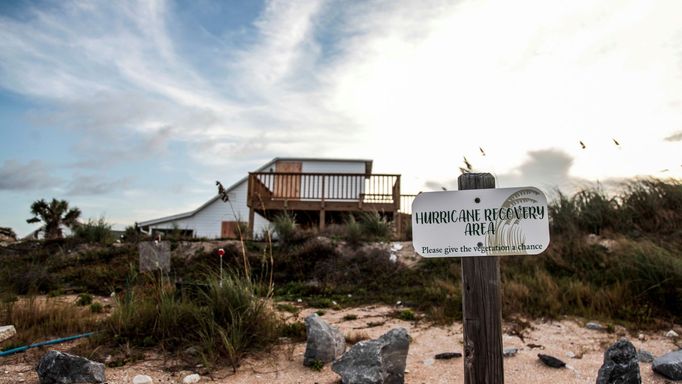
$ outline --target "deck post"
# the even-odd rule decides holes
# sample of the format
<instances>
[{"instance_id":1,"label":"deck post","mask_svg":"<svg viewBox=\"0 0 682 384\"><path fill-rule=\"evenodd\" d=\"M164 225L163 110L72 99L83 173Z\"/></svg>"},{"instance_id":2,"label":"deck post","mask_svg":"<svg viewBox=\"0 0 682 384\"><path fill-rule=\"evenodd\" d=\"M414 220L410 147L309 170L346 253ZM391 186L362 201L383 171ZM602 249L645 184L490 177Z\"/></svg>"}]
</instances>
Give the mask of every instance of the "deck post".
<instances>
[{"instance_id":1,"label":"deck post","mask_svg":"<svg viewBox=\"0 0 682 384\"><path fill-rule=\"evenodd\" d=\"M478 256L474 257L463 257L461 261L463 293L464 341L464 384L470 384L484 383L491 384L504 384L504 377L502 347L500 266L498 256ZM495 179L490 173L469 173L458 176L458 189L462 190L495 188Z\"/></svg>"},{"instance_id":2,"label":"deck post","mask_svg":"<svg viewBox=\"0 0 682 384\"><path fill-rule=\"evenodd\" d=\"M249 212L247 236L248 238L253 239L254 237L254 224L255 214L254 209L253 207L249 207Z\"/></svg>"},{"instance_id":3,"label":"deck post","mask_svg":"<svg viewBox=\"0 0 682 384\"><path fill-rule=\"evenodd\" d=\"M325 225L326 218L325 207L325 191L326 185L325 181L326 177L322 175L321 188L321 200L319 216L319 227L320 231L325 229Z\"/></svg>"},{"instance_id":4,"label":"deck post","mask_svg":"<svg viewBox=\"0 0 682 384\"><path fill-rule=\"evenodd\" d=\"M395 183L393 197L394 206L393 219L394 223L396 223L397 238L400 238L402 235L402 219L399 214L401 206L401 201L400 196L401 190L400 181L400 175L398 175Z\"/></svg>"}]
</instances>

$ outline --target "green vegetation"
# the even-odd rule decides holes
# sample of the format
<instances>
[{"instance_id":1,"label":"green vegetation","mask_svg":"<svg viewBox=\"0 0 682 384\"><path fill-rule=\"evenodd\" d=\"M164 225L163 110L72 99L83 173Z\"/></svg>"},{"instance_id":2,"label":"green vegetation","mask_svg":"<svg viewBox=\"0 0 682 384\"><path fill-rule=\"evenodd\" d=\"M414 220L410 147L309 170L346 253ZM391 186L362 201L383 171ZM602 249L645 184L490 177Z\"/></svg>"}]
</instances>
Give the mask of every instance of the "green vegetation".
<instances>
[{"instance_id":1,"label":"green vegetation","mask_svg":"<svg viewBox=\"0 0 682 384\"><path fill-rule=\"evenodd\" d=\"M277 235L278 242L283 245L290 245L291 242L295 240L298 228L296 222L295 216L289 212L285 212L278 215L274 218L273 223L274 231Z\"/></svg>"},{"instance_id":2,"label":"green vegetation","mask_svg":"<svg viewBox=\"0 0 682 384\"><path fill-rule=\"evenodd\" d=\"M412 321L416 320L416 315L413 310L407 309L403 309L405 310L398 311L396 317L402 320L408 321Z\"/></svg>"},{"instance_id":3,"label":"green vegetation","mask_svg":"<svg viewBox=\"0 0 682 384\"><path fill-rule=\"evenodd\" d=\"M318 372L323 370L322 369L324 368L324 362L323 362L319 360L314 360L314 361L310 363L309 367L311 370L318 371Z\"/></svg>"},{"instance_id":4,"label":"green vegetation","mask_svg":"<svg viewBox=\"0 0 682 384\"><path fill-rule=\"evenodd\" d=\"M260 295L264 290L255 283L231 271L223 275L222 286L218 275L207 275L207 284L198 296L191 298L181 294L164 276L143 277L144 282L138 282L138 277L134 273L129 277L126 292L118 301L114 311L104 324L104 337L114 340L120 346L150 347L155 346L172 353L178 353L190 347L196 347L205 364L213 364L223 358L235 369L245 353L260 350L274 343L279 335L282 324L270 307L267 298Z\"/></svg>"},{"instance_id":5,"label":"green vegetation","mask_svg":"<svg viewBox=\"0 0 682 384\"><path fill-rule=\"evenodd\" d=\"M292 216L282 216L273 228L280 238L274 247L270 241L217 241L208 247L171 237L172 269L169 275L137 275L138 251L131 238L122 244L110 245L90 235L64 239L16 243L0 248L0 322L22 326L25 330L12 344L99 330L91 351L126 351L124 357L115 356L112 365L136 360L136 350L152 347L187 358L191 364L212 365L222 361L236 368L244 354L266 348L282 337L305 341L305 325L299 321L285 323L280 316L298 320L299 306L285 303L299 301L322 312L361 304L402 302L408 309L395 312L395 316L410 322L420 318L442 324L462 319L461 267L458 259L423 259L413 266L392 262L385 241L390 237L391 227L377 214L349 217L344 225L329 226L328 238L298 226ZM539 256L501 257L503 316L554 317L571 315L634 327L663 327L682 319L682 185L674 181L642 180L626 183L620 193L612 196L596 188L569 196L559 193L549 208L552 239L549 248ZM217 274L220 265L215 250L224 248L223 262L227 270L221 287ZM109 310L93 299L97 296L108 296L114 291L116 303ZM72 300L59 300L62 294L81 294L78 305ZM48 300L19 297L38 293L49 294ZM95 227L106 227L104 221L89 223ZM348 339L363 339L364 335L350 335ZM380 326L383 322L370 322L367 326ZM286 302L272 305L272 298ZM357 320L351 313L344 320ZM193 346L196 353L184 353Z\"/></svg>"},{"instance_id":6,"label":"green vegetation","mask_svg":"<svg viewBox=\"0 0 682 384\"><path fill-rule=\"evenodd\" d=\"M92 303L93 299L91 295L86 293L83 293L79 295L76 303L79 306L84 306L89 305Z\"/></svg>"},{"instance_id":7,"label":"green vegetation","mask_svg":"<svg viewBox=\"0 0 682 384\"><path fill-rule=\"evenodd\" d=\"M111 230L113 225L107 223L104 217L101 217L97 220L90 219L86 222L75 227L73 236L81 242L90 243L97 243L105 245L113 243L115 240Z\"/></svg>"}]
</instances>

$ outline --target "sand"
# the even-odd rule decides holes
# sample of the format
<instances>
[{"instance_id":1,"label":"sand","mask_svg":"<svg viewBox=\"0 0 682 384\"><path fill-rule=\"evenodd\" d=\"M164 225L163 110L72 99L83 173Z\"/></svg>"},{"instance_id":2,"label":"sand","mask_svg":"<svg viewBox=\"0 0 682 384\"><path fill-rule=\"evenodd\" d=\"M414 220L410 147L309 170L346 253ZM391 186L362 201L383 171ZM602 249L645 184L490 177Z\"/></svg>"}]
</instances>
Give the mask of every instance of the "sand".
<instances>
[{"instance_id":1,"label":"sand","mask_svg":"<svg viewBox=\"0 0 682 384\"><path fill-rule=\"evenodd\" d=\"M505 384L546 383L558 384L571 383L594 383L606 348L624 335L638 348L646 350L657 356L679 349L672 340L665 337L665 331L643 333L640 340L639 333L631 335L621 328L612 333L586 329L582 319L566 319L551 321L538 320L530 321L530 326L522 332L524 339L510 334L514 324L504 323L503 348L519 348L517 356L504 358ZM322 318L341 329L344 334L363 334L374 339L393 328L402 327L407 329L412 339L407 360L406 383L463 383L463 359L435 360L434 355L444 352L462 352L462 323L446 326L434 326L425 321L404 321L389 316L396 308L385 306L367 306L340 310L327 310ZM200 367L189 370L171 372L172 363L149 351L144 361L116 368L107 368L106 375L109 383L131 383L134 376L140 374L150 375L156 383L181 383L184 377L196 371L203 374L200 382L253 384L258 383L316 383L323 384L340 383L339 376L332 371L329 363L320 372L302 366L305 343L283 343L270 352L246 358L236 373L229 369L222 369L209 374ZM18 383L39 383L34 368L39 358L47 349L0 358L0 384ZM668 383L665 378L653 372L649 363L639 363L643 383ZM537 358L538 353L549 354L566 362L567 368L557 369L546 367ZM314 309L305 309L297 316L299 320L312 313ZM52 348L67 351L73 344L61 344ZM346 321L343 316L355 314L358 319ZM368 327L368 323L383 323L379 326Z\"/></svg>"}]
</instances>

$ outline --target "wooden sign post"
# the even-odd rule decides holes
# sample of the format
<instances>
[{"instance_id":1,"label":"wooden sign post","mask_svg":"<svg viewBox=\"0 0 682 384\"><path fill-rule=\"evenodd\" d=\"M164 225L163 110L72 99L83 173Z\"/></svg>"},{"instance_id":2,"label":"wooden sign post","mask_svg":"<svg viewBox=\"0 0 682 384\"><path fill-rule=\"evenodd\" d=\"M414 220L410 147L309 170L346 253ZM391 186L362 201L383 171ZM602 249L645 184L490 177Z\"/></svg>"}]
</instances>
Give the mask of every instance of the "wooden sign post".
<instances>
[{"instance_id":1,"label":"wooden sign post","mask_svg":"<svg viewBox=\"0 0 682 384\"><path fill-rule=\"evenodd\" d=\"M465 384L485 383L490 384L504 384L501 314L501 290L499 256L487 256L485 257L465 257L461 259L463 294L464 332L464 372ZM495 179L490 173L467 173L459 176L458 181L458 190L495 188Z\"/></svg>"},{"instance_id":2,"label":"wooden sign post","mask_svg":"<svg viewBox=\"0 0 682 384\"><path fill-rule=\"evenodd\" d=\"M547 201L543 193L535 187L507 188L495 189L495 178L490 173L467 173L458 177L458 191L428 192L418 194L412 205L412 232L415 251L424 257L461 257L464 327L464 383L469 384L504 384L501 315L501 292L499 256L508 255L536 255L542 253L549 244L549 230Z\"/></svg>"}]
</instances>

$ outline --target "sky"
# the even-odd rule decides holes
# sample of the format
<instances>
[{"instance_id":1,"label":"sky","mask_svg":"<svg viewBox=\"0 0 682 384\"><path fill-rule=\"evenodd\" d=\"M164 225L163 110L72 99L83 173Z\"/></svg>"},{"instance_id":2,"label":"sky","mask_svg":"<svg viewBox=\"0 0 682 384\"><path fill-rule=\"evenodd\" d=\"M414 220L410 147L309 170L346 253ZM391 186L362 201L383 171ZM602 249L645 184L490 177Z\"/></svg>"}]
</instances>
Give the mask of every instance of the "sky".
<instances>
[{"instance_id":1,"label":"sky","mask_svg":"<svg viewBox=\"0 0 682 384\"><path fill-rule=\"evenodd\" d=\"M82 210L84 219L103 217L118 228L141 221L193 210L216 194L215 180L229 185L275 157L321 157L374 159L373 172L402 174L402 193L455 188L465 156L475 170L495 174L498 187L536 186L547 191L569 191L595 183L610 184L634 177L682 178L682 1L676 0L497 0L455 1L420 0L32 1L0 1L0 226L11 227L21 236L38 227L27 222L33 200L63 198Z\"/></svg>"}]
</instances>

